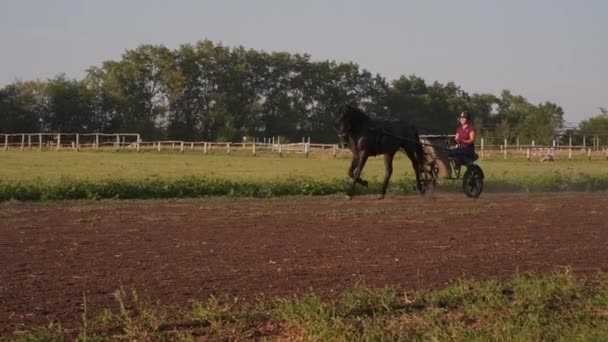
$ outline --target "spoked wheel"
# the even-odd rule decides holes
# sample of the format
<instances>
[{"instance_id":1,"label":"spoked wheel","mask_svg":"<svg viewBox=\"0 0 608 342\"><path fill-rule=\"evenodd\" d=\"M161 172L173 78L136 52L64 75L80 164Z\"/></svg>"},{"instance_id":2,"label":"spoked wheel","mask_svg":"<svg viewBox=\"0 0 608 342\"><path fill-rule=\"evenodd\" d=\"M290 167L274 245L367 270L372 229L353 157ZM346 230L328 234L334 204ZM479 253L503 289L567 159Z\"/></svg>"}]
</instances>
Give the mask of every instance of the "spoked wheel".
<instances>
[{"instance_id":1,"label":"spoked wheel","mask_svg":"<svg viewBox=\"0 0 608 342\"><path fill-rule=\"evenodd\" d=\"M421 194L428 194L433 193L436 185L438 173L438 169L436 163L431 163L426 165L424 170L421 176Z\"/></svg>"},{"instance_id":2,"label":"spoked wheel","mask_svg":"<svg viewBox=\"0 0 608 342\"><path fill-rule=\"evenodd\" d=\"M466 196L472 198L477 198L481 195L483 188L483 180L484 176L482 171L480 167L476 165L470 165L464 174L463 179L463 190Z\"/></svg>"}]
</instances>

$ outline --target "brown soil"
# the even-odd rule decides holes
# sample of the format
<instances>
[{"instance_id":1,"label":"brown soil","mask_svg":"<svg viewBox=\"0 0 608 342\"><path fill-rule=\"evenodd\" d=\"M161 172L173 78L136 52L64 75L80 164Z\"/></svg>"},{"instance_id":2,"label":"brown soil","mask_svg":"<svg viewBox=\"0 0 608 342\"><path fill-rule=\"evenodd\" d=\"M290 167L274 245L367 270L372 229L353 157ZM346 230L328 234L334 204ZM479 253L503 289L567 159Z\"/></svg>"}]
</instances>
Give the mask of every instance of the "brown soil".
<instances>
[{"instance_id":1,"label":"brown soil","mask_svg":"<svg viewBox=\"0 0 608 342\"><path fill-rule=\"evenodd\" d=\"M79 326L84 295L91 317L102 308L115 306L114 292L119 288L134 289L163 304L184 305L212 294L244 297L286 295L311 289L328 296L363 280L370 286L394 285L407 290L423 287L438 287L460 277L508 277L519 271L551 271L560 266L571 266L577 273L589 275L608 268L608 212L608 196L585 194L485 195L479 200L466 199L463 195L440 195L432 197L398 196L379 201L371 197L358 197L350 202L341 197L218 200L73 202L0 205L0 335L56 320L69 327Z\"/></svg>"}]
</instances>

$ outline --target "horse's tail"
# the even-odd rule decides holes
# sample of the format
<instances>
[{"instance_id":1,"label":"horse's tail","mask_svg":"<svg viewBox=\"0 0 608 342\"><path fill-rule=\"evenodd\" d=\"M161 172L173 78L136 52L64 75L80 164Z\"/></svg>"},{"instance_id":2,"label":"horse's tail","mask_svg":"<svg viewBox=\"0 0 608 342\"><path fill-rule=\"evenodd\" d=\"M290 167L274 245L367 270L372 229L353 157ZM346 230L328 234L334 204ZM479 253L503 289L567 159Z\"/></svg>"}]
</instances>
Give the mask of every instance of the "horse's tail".
<instances>
[{"instance_id":1,"label":"horse's tail","mask_svg":"<svg viewBox=\"0 0 608 342\"><path fill-rule=\"evenodd\" d=\"M413 167L415 172L416 180L416 185L417 189L420 193L424 193L424 185L421 180L423 175L426 162L426 158L424 150L424 146L417 129L415 125L410 125L408 130L410 136L407 138L402 140L402 148L410 158Z\"/></svg>"},{"instance_id":2,"label":"horse's tail","mask_svg":"<svg viewBox=\"0 0 608 342\"><path fill-rule=\"evenodd\" d=\"M415 151L417 160L418 160L419 166L419 172L422 172L426 159L425 153L424 151L424 147L419 135L418 130L414 125L412 128L415 141L416 141L416 147Z\"/></svg>"}]
</instances>

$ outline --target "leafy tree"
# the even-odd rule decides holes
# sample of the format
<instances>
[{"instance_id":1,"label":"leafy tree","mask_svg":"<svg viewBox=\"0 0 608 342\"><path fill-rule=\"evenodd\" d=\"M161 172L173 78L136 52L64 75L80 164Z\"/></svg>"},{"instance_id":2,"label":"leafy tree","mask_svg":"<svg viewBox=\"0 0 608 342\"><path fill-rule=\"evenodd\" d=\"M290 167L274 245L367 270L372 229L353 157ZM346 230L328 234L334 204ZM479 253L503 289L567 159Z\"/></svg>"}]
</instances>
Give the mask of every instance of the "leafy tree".
<instances>
[{"instance_id":1,"label":"leafy tree","mask_svg":"<svg viewBox=\"0 0 608 342\"><path fill-rule=\"evenodd\" d=\"M580 134L592 136L599 136L600 144L608 144L608 110L600 107L600 114L599 114L581 122L579 125L579 130Z\"/></svg>"},{"instance_id":2,"label":"leafy tree","mask_svg":"<svg viewBox=\"0 0 608 342\"><path fill-rule=\"evenodd\" d=\"M40 112L44 125L45 130L57 132L76 133L81 133L94 131L96 127L94 123L93 112L91 106L93 95L80 81L67 79L64 75L60 75L46 82L46 93L48 98L42 107Z\"/></svg>"},{"instance_id":3,"label":"leafy tree","mask_svg":"<svg viewBox=\"0 0 608 342\"><path fill-rule=\"evenodd\" d=\"M31 82L16 82L7 86L0 90L0 125L3 133L41 132L43 122L40 116L41 109L47 98L45 84L41 82Z\"/></svg>"},{"instance_id":4,"label":"leafy tree","mask_svg":"<svg viewBox=\"0 0 608 342\"><path fill-rule=\"evenodd\" d=\"M347 103L360 106L374 116L397 118L416 123L422 133L452 134L457 126L456 115L464 109L471 111L475 125L482 135L504 137L512 140L519 135L523 140L536 139L539 143L550 141L563 124L563 110L550 102L532 106L525 98L504 90L499 97L491 94L469 94L453 82L443 84L438 82L428 83L417 75L402 76L390 82L380 75L369 72L353 62L313 61L309 55L258 51L241 47L228 47L206 40L172 50L160 45L143 45L125 52L120 60L103 62L101 66L89 68L82 81L67 79L63 74L45 82L17 82L0 89L0 122L4 132L45 131L139 132L145 140L159 139L240 141L244 136L255 137L283 136L285 140L298 141L306 135L319 142L333 142L337 140L332 117L339 107Z\"/></svg>"}]
</instances>

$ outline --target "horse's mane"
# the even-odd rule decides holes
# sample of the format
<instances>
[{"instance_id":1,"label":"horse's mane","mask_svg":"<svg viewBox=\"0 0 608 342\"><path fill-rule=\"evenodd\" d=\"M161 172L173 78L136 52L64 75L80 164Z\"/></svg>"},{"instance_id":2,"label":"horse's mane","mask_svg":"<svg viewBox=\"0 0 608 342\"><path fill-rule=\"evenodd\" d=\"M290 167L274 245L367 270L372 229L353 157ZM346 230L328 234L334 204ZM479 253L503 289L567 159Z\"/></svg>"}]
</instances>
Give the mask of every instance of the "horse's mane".
<instances>
[{"instance_id":1,"label":"horse's mane","mask_svg":"<svg viewBox=\"0 0 608 342\"><path fill-rule=\"evenodd\" d=\"M363 123L367 123L371 121L371 117L359 108L351 105L345 105L342 109L342 111L345 115L347 117L351 120L351 123L357 125Z\"/></svg>"}]
</instances>

